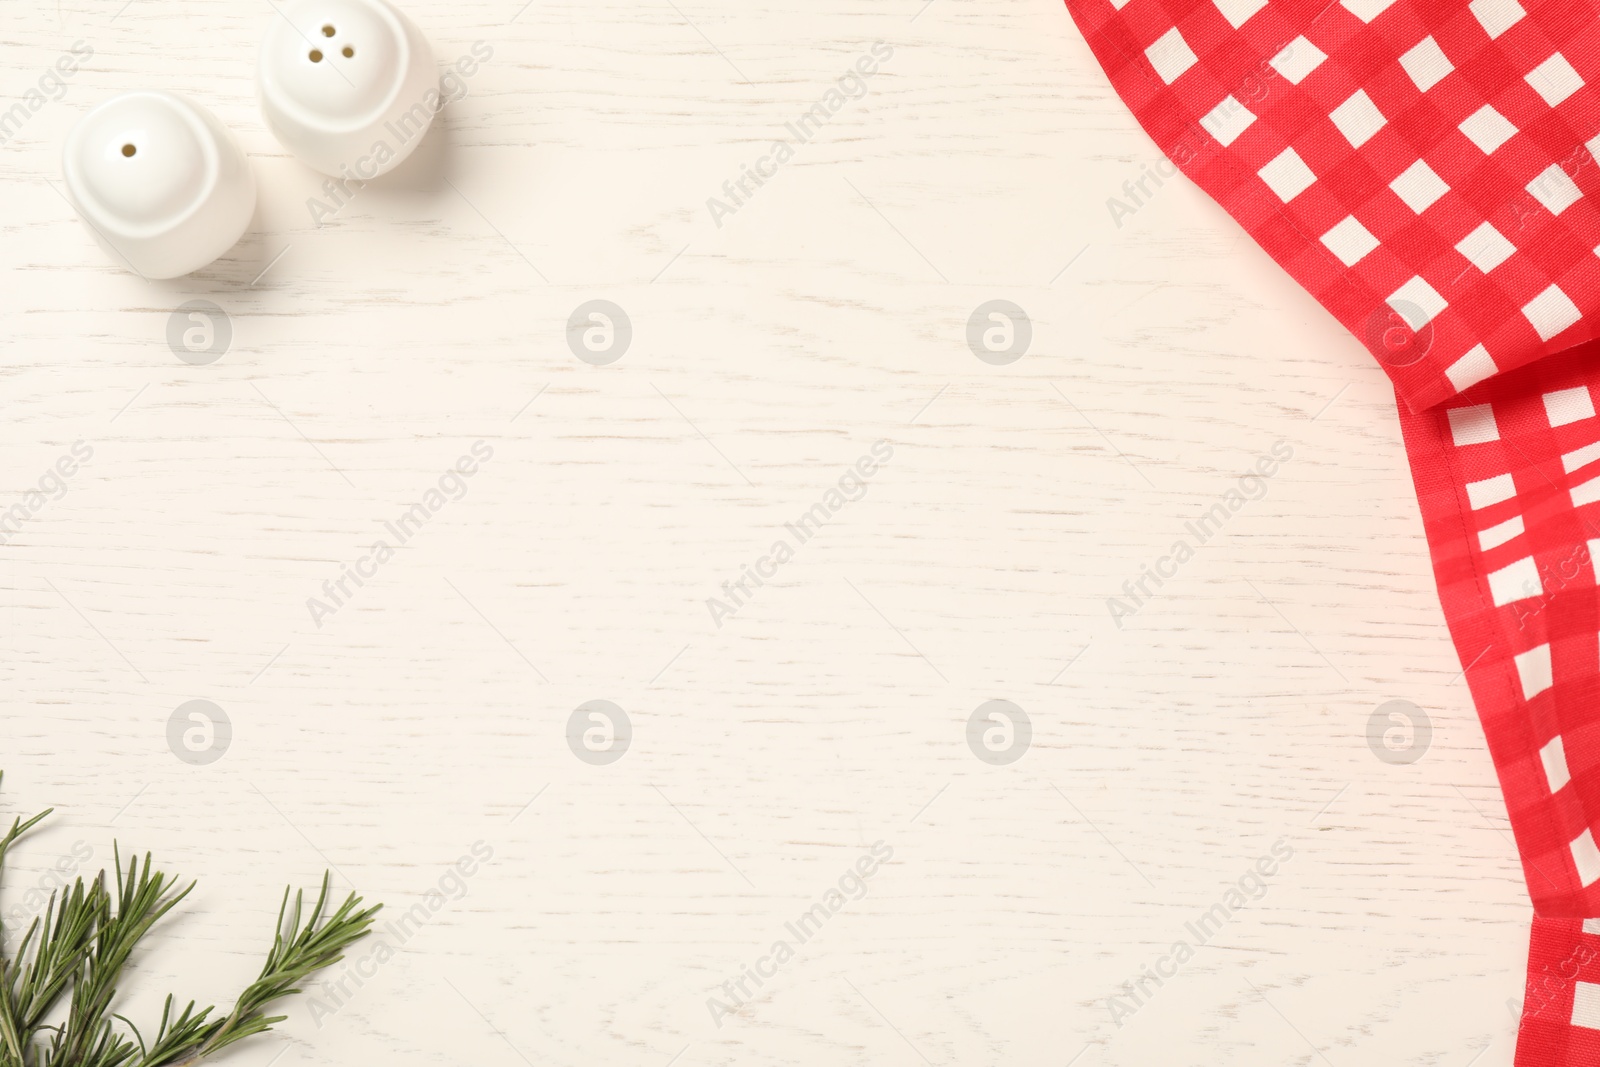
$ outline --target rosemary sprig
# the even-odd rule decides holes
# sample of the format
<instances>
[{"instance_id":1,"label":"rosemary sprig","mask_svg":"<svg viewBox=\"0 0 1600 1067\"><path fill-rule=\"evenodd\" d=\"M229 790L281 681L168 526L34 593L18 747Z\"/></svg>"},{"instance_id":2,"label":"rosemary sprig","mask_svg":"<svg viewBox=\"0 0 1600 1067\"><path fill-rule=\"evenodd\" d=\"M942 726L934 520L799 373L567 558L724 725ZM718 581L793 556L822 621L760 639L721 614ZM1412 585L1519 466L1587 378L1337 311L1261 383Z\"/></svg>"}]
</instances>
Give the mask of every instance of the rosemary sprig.
<instances>
[{"instance_id":1,"label":"rosemary sprig","mask_svg":"<svg viewBox=\"0 0 1600 1067\"><path fill-rule=\"evenodd\" d=\"M286 887L269 955L258 978L240 994L228 1015L214 1019L214 1007L197 1008L193 1001L175 1015L170 994L149 1043L131 1021L110 1011L121 975L137 943L193 889L154 869L149 854L131 859L124 875L119 849L115 849L116 894L107 891L105 870L87 884L79 877L30 924L14 956L8 957L0 940L0 1067L185 1067L288 1018L266 1014L270 1004L299 992L306 977L341 960L345 949L366 935L381 904L363 909L354 893L325 917L331 881L327 872L310 913L304 913L302 892L295 891L292 907ZM0 879L7 849L51 812L47 810L26 819L18 817L0 838ZM70 990L67 1018L59 1026L45 1023L51 1012ZM121 1021L133 1035L131 1041L112 1021Z\"/></svg>"},{"instance_id":2,"label":"rosemary sprig","mask_svg":"<svg viewBox=\"0 0 1600 1067\"><path fill-rule=\"evenodd\" d=\"M196 1015L192 1001L169 1027L172 999L169 995L161 1024L152 1043L137 1062L137 1067L170 1067L190 1063L284 1020L287 1016L266 1016L265 1007L281 998L301 991L298 984L307 976L342 959L344 949L365 935L381 905L358 911L360 899L352 894L323 922L330 885L330 875L326 872L315 905L302 926L303 893L296 890L291 911L287 888L280 909L273 945L259 977L241 994L229 1016L208 1025L205 1020L212 1009L208 1007Z\"/></svg>"}]
</instances>

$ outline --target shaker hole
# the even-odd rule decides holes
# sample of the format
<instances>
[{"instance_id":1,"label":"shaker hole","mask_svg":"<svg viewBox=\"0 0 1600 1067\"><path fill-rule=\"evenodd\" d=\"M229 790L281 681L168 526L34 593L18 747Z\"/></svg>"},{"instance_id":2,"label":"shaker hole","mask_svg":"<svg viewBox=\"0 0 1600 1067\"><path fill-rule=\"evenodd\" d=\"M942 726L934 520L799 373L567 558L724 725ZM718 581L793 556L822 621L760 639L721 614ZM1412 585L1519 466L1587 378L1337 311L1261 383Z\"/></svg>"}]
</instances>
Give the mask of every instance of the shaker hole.
<instances>
[{"instance_id":1,"label":"shaker hole","mask_svg":"<svg viewBox=\"0 0 1600 1067\"><path fill-rule=\"evenodd\" d=\"M314 49L310 51L309 56L310 60L314 63L322 62L323 54L320 50Z\"/></svg>"},{"instance_id":2,"label":"shaker hole","mask_svg":"<svg viewBox=\"0 0 1600 1067\"><path fill-rule=\"evenodd\" d=\"M131 143L125 143L121 149L121 154L125 157L131 157L135 155L137 150L135 145Z\"/></svg>"},{"instance_id":3,"label":"shaker hole","mask_svg":"<svg viewBox=\"0 0 1600 1067\"><path fill-rule=\"evenodd\" d=\"M347 45L342 50L342 55L347 58L353 57L354 53L353 47Z\"/></svg>"},{"instance_id":4,"label":"shaker hole","mask_svg":"<svg viewBox=\"0 0 1600 1067\"><path fill-rule=\"evenodd\" d=\"M336 31L334 26L331 24L324 24L321 29L323 36L328 37L333 37Z\"/></svg>"}]
</instances>

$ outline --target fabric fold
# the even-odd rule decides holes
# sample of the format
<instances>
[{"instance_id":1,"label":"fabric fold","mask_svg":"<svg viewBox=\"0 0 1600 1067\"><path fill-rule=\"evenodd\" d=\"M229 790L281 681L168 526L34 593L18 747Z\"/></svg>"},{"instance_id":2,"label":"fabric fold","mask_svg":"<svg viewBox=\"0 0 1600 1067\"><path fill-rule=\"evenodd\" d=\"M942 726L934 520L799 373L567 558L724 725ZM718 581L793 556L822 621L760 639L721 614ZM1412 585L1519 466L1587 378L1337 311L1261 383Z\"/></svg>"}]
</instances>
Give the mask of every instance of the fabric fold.
<instances>
[{"instance_id":1,"label":"fabric fold","mask_svg":"<svg viewBox=\"0 0 1600 1067\"><path fill-rule=\"evenodd\" d=\"M1592 3L1473 0L1468 4L1386 0L1069 0L1068 9L1119 94L1168 158L1235 217L1254 239L1370 351L1412 411L1431 407L1485 380L1600 336L1600 20Z\"/></svg>"}]
</instances>

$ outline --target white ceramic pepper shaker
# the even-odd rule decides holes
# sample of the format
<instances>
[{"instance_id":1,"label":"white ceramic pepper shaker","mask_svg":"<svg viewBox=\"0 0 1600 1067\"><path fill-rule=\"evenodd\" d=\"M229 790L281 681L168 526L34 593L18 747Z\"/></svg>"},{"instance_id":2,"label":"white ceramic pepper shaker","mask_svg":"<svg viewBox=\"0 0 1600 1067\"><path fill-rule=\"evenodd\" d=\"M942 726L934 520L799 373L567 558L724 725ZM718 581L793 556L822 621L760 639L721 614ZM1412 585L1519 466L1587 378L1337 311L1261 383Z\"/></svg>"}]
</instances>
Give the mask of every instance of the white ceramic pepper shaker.
<instances>
[{"instance_id":1,"label":"white ceramic pepper shaker","mask_svg":"<svg viewBox=\"0 0 1600 1067\"><path fill-rule=\"evenodd\" d=\"M114 261L151 280L176 277L204 267L236 243L250 223L256 201L256 186L250 165L231 133L209 110L183 97L162 91L132 91L105 100L83 116L69 133L63 152L63 171L68 197L93 236Z\"/></svg>"}]
</instances>

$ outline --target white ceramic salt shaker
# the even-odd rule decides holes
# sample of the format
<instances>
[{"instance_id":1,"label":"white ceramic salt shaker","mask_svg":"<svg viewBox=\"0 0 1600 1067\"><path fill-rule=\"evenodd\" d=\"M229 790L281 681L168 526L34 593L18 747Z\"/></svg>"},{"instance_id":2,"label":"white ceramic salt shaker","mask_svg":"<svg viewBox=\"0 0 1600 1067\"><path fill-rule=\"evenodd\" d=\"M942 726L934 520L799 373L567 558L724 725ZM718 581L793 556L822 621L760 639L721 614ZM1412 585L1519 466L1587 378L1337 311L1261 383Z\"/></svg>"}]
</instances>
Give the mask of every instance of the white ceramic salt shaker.
<instances>
[{"instance_id":1,"label":"white ceramic salt shaker","mask_svg":"<svg viewBox=\"0 0 1600 1067\"><path fill-rule=\"evenodd\" d=\"M132 91L107 99L85 114L69 133L63 149L63 171L68 197L93 236L113 260L152 280L176 277L204 267L234 245L249 225L257 197L251 166L229 131L209 110L183 97L162 91Z\"/></svg>"},{"instance_id":2,"label":"white ceramic salt shaker","mask_svg":"<svg viewBox=\"0 0 1600 1067\"><path fill-rule=\"evenodd\" d=\"M265 122L279 141L304 163L330 176L366 181L394 168L417 147L441 105L436 61L429 41L409 18L383 0L296 0L283 6L269 24L258 61L256 86Z\"/></svg>"}]
</instances>

